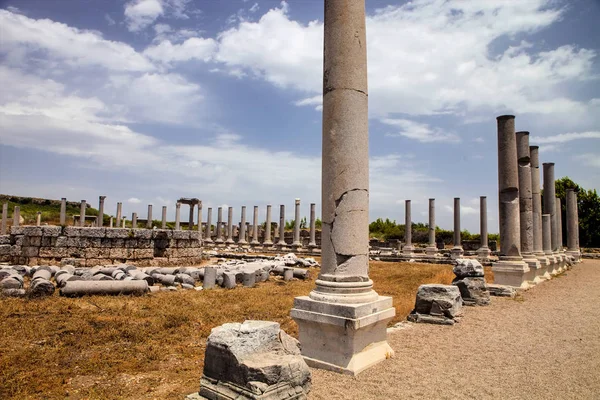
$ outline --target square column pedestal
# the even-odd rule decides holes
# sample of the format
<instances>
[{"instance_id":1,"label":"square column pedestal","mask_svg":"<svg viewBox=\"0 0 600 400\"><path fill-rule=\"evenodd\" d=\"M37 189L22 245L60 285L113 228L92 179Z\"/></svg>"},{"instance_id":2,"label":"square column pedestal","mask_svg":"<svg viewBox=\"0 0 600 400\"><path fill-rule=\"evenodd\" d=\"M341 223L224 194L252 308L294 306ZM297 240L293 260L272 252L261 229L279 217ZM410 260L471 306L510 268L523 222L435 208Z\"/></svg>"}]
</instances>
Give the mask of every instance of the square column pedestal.
<instances>
[{"instance_id":1,"label":"square column pedestal","mask_svg":"<svg viewBox=\"0 0 600 400\"><path fill-rule=\"evenodd\" d=\"M515 287L516 289L525 290L529 288L530 286L528 279L530 275L530 269L526 262L521 261L505 260L501 260L492 264L492 269L494 276L494 283Z\"/></svg>"},{"instance_id":2,"label":"square column pedestal","mask_svg":"<svg viewBox=\"0 0 600 400\"><path fill-rule=\"evenodd\" d=\"M380 296L374 302L355 304L341 304L316 301L307 296L295 298L294 307L291 311L291 315L299 327L299 338L302 348L302 355L309 366L333 371L350 375L355 375L379 362L392 357L394 353L387 341L387 324L395 315L391 297Z\"/></svg>"}]
</instances>

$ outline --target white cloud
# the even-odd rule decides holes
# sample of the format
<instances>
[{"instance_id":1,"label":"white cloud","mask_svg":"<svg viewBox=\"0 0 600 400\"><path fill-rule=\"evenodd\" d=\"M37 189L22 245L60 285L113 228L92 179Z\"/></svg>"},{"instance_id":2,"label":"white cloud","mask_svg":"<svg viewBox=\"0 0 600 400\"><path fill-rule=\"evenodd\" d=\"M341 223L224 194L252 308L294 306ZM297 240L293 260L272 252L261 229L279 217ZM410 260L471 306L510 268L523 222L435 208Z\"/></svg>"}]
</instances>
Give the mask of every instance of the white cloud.
<instances>
[{"instance_id":1,"label":"white cloud","mask_svg":"<svg viewBox=\"0 0 600 400\"><path fill-rule=\"evenodd\" d=\"M531 137L531 141L538 144L559 143L565 143L576 140L593 139L600 139L600 131L590 131L588 132L583 132L565 133L549 136L543 137L535 136Z\"/></svg>"},{"instance_id":2,"label":"white cloud","mask_svg":"<svg viewBox=\"0 0 600 400\"><path fill-rule=\"evenodd\" d=\"M130 198L126 201L131 204L140 204L141 202L141 200L137 198L133 197Z\"/></svg>"},{"instance_id":3,"label":"white cloud","mask_svg":"<svg viewBox=\"0 0 600 400\"><path fill-rule=\"evenodd\" d=\"M104 16L104 17L107 22L109 26L112 26L116 24L116 22L107 12Z\"/></svg>"},{"instance_id":4,"label":"white cloud","mask_svg":"<svg viewBox=\"0 0 600 400\"><path fill-rule=\"evenodd\" d=\"M438 128L433 128L426 124L404 119L399 119L383 118L381 122L399 129L399 133L389 133L385 136L394 137L402 136L425 143L436 142L459 142L460 138L455 134L444 131Z\"/></svg>"},{"instance_id":5,"label":"white cloud","mask_svg":"<svg viewBox=\"0 0 600 400\"><path fill-rule=\"evenodd\" d=\"M480 211L478 207L466 206L461 205L460 208L461 218L464 214L464 216L471 215L479 215ZM449 205L444 205L444 209L448 212L450 213L454 213L454 207Z\"/></svg>"},{"instance_id":6,"label":"white cloud","mask_svg":"<svg viewBox=\"0 0 600 400\"><path fill-rule=\"evenodd\" d=\"M299 100L293 103L297 106L314 106L316 111L317 109L318 111L322 110L322 95L319 95L315 96Z\"/></svg>"},{"instance_id":7,"label":"white cloud","mask_svg":"<svg viewBox=\"0 0 600 400\"><path fill-rule=\"evenodd\" d=\"M577 155L575 158L583 164L587 166L593 167L600 168L600 154L585 153L583 154Z\"/></svg>"},{"instance_id":8,"label":"white cloud","mask_svg":"<svg viewBox=\"0 0 600 400\"><path fill-rule=\"evenodd\" d=\"M259 7L258 3L254 3L252 7L249 10L249 12L254 13L259 10L260 7Z\"/></svg>"},{"instance_id":9,"label":"white cloud","mask_svg":"<svg viewBox=\"0 0 600 400\"><path fill-rule=\"evenodd\" d=\"M150 25L160 16L165 12L161 0L133 0L125 4L124 11L125 18L128 30L132 32L138 32Z\"/></svg>"},{"instance_id":10,"label":"white cloud","mask_svg":"<svg viewBox=\"0 0 600 400\"><path fill-rule=\"evenodd\" d=\"M114 71L151 71L155 69L154 65L142 55L138 53L130 46L124 43L106 40L99 33L75 28L46 19L32 19L22 15L12 13L5 10L0 10L0 53L7 54L14 63L24 63L25 58L30 56L28 64L34 67L36 62L40 62L40 56L44 55L50 60L62 63L69 67L101 67ZM44 60L45 64L41 68L45 70L48 62Z\"/></svg>"},{"instance_id":11,"label":"white cloud","mask_svg":"<svg viewBox=\"0 0 600 400\"><path fill-rule=\"evenodd\" d=\"M144 50L144 55L151 59L162 63L169 64L177 62L189 61L193 59L206 62L212 58L216 48L216 42L212 38L206 39L202 38L192 37L179 44L174 44L169 40L165 40L156 45L149 47Z\"/></svg>"}]
</instances>

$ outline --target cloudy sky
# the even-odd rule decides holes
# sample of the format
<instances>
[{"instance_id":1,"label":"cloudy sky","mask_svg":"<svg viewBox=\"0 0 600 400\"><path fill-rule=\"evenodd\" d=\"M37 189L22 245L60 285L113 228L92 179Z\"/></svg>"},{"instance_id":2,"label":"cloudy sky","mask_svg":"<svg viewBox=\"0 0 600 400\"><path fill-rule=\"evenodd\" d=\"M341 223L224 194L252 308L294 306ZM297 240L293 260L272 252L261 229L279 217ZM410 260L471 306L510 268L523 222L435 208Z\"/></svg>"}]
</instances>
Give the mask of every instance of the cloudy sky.
<instances>
[{"instance_id":1,"label":"cloudy sky","mask_svg":"<svg viewBox=\"0 0 600 400\"><path fill-rule=\"evenodd\" d=\"M302 215L308 215L308 203L320 203L322 45L323 35L323 0L103 0L0 0L0 193L97 202L98 195L107 195L107 212L114 214L117 201L123 201L126 214L136 211L144 217L147 204L168 205L172 218L176 198L199 197L206 207L234 206L237 219L240 205L258 206L287 204L287 219L292 219L294 198L302 198ZM496 115L516 114L517 130L528 130L540 150L541 162L556 162L556 177L568 176L587 188L600 188L600 3L596 0L417 0L411 1L367 0L370 120L371 219L384 216L403 221L405 199L412 199L414 221L427 222L427 198L436 197L438 225L451 229L453 197L462 197L463 228L478 232L478 196L488 195L490 230L497 230L497 188Z\"/></svg>"}]
</instances>

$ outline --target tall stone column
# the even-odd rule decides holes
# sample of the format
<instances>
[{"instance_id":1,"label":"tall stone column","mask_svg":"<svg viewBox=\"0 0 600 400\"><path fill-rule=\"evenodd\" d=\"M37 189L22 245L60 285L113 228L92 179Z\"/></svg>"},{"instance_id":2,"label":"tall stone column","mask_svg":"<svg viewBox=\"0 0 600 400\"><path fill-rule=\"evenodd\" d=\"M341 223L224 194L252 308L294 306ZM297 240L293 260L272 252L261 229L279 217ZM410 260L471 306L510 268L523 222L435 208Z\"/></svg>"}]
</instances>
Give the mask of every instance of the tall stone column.
<instances>
[{"instance_id":1,"label":"tall stone column","mask_svg":"<svg viewBox=\"0 0 600 400\"><path fill-rule=\"evenodd\" d=\"M98 214L97 225L99 227L103 227L104 208L104 204L106 196L99 196L99 206L98 210L99 210Z\"/></svg>"},{"instance_id":2,"label":"tall stone column","mask_svg":"<svg viewBox=\"0 0 600 400\"><path fill-rule=\"evenodd\" d=\"M197 229L200 233L202 231L201 226L202 228L202 210L203 206L202 201L200 201L196 204L198 205L197 220ZM201 236L201 235L202 234L198 235Z\"/></svg>"},{"instance_id":3,"label":"tall stone column","mask_svg":"<svg viewBox=\"0 0 600 400\"><path fill-rule=\"evenodd\" d=\"M534 233L533 220L533 206L532 181L529 141L529 132L525 131L516 132L518 167L519 193L519 200L521 252L523 260L528 266L530 270L528 280L530 284L536 284L542 281L538 274L538 270L541 270L541 265L534 253L533 238Z\"/></svg>"},{"instance_id":4,"label":"tall stone column","mask_svg":"<svg viewBox=\"0 0 600 400\"><path fill-rule=\"evenodd\" d=\"M510 115L497 117L498 142L498 165L499 199L500 247L499 261L493 264L494 279L495 283L512 286L524 289L528 287L527 278L530 270L527 264L522 260L520 245L519 185L516 137L514 116Z\"/></svg>"},{"instance_id":5,"label":"tall stone column","mask_svg":"<svg viewBox=\"0 0 600 400\"><path fill-rule=\"evenodd\" d=\"M555 256L552 250L551 237L552 239L551 228L551 214L542 214L542 235L543 249L544 253L549 260L549 264L548 269L549 269L546 273L546 278L556 274L554 271L554 267L556 264Z\"/></svg>"},{"instance_id":6,"label":"tall stone column","mask_svg":"<svg viewBox=\"0 0 600 400\"><path fill-rule=\"evenodd\" d=\"M251 245L259 245L260 243L258 239L258 206L254 206L253 221L252 234L252 238Z\"/></svg>"},{"instance_id":7,"label":"tall stone column","mask_svg":"<svg viewBox=\"0 0 600 400\"><path fill-rule=\"evenodd\" d=\"M427 256L431 256L434 257L438 255L438 252L436 242L436 233L435 210L435 199L431 198L429 200L429 210L428 233L428 245L426 249L425 249Z\"/></svg>"},{"instance_id":8,"label":"tall stone column","mask_svg":"<svg viewBox=\"0 0 600 400\"><path fill-rule=\"evenodd\" d=\"M109 228L113 228L114 224L114 217L111 216L109 220Z\"/></svg>"},{"instance_id":9,"label":"tall stone column","mask_svg":"<svg viewBox=\"0 0 600 400\"><path fill-rule=\"evenodd\" d=\"M453 247L451 250L451 258L455 259L459 258L463 256L464 252L461 242L461 235L460 212L460 198L454 198L454 221L453 242Z\"/></svg>"},{"instance_id":10,"label":"tall stone column","mask_svg":"<svg viewBox=\"0 0 600 400\"><path fill-rule=\"evenodd\" d=\"M216 238L215 242L216 244L220 244L224 243L223 237L222 236L223 226L223 222L222 207L218 207L217 214L216 234Z\"/></svg>"},{"instance_id":11,"label":"tall stone column","mask_svg":"<svg viewBox=\"0 0 600 400\"><path fill-rule=\"evenodd\" d=\"M572 189L567 189L566 194L566 213L567 235L567 255L571 256L577 263L580 259L580 254L578 234L579 227L578 222L578 210L577 193Z\"/></svg>"},{"instance_id":12,"label":"tall stone column","mask_svg":"<svg viewBox=\"0 0 600 400\"><path fill-rule=\"evenodd\" d=\"M310 240L308 246L308 247L312 249L316 247L317 247L316 240L316 214L315 210L316 206L315 203L311 203L310 206Z\"/></svg>"},{"instance_id":13,"label":"tall stone column","mask_svg":"<svg viewBox=\"0 0 600 400\"><path fill-rule=\"evenodd\" d=\"M246 206L242 206L241 209L241 221L238 240L238 244L241 245L247 245L248 243L246 239Z\"/></svg>"},{"instance_id":14,"label":"tall stone column","mask_svg":"<svg viewBox=\"0 0 600 400\"><path fill-rule=\"evenodd\" d=\"M280 247L286 247L287 245L285 241L285 205L280 205L280 209L279 230L279 239L277 245Z\"/></svg>"},{"instance_id":15,"label":"tall stone column","mask_svg":"<svg viewBox=\"0 0 600 400\"><path fill-rule=\"evenodd\" d=\"M300 222L301 224L300 217L300 199L295 199L295 213L294 234L292 246L296 248L301 247L302 245L300 241Z\"/></svg>"},{"instance_id":16,"label":"tall stone column","mask_svg":"<svg viewBox=\"0 0 600 400\"><path fill-rule=\"evenodd\" d=\"M16 206L14 207L13 218L13 225L11 226L18 227L20 226L20 206Z\"/></svg>"},{"instance_id":17,"label":"tall stone column","mask_svg":"<svg viewBox=\"0 0 600 400\"><path fill-rule=\"evenodd\" d=\"M188 228L189 230L193 230L194 224L194 218L195 204L193 201L189 206L189 211Z\"/></svg>"},{"instance_id":18,"label":"tall stone column","mask_svg":"<svg viewBox=\"0 0 600 400\"><path fill-rule=\"evenodd\" d=\"M272 206L267 204L266 213L265 235L263 243L264 246L272 246L273 244L271 235L272 229L271 224L272 226L272 216L271 214L272 210Z\"/></svg>"},{"instance_id":19,"label":"tall stone column","mask_svg":"<svg viewBox=\"0 0 600 400\"><path fill-rule=\"evenodd\" d=\"M64 226L65 224L66 226L66 198L61 198L60 215L60 225Z\"/></svg>"},{"instance_id":20,"label":"tall stone column","mask_svg":"<svg viewBox=\"0 0 600 400\"><path fill-rule=\"evenodd\" d=\"M233 207L228 207L227 231L227 238L225 243L228 244L233 244L235 243L233 239L233 223L232 225L233 219Z\"/></svg>"},{"instance_id":21,"label":"tall stone column","mask_svg":"<svg viewBox=\"0 0 600 400\"><path fill-rule=\"evenodd\" d=\"M180 221L180 214L181 204L182 203L178 202L176 204L175 224L175 230L181 230Z\"/></svg>"},{"instance_id":22,"label":"tall stone column","mask_svg":"<svg viewBox=\"0 0 600 400\"><path fill-rule=\"evenodd\" d=\"M38 211L36 215L36 226L41 226L41 213L42 215L41 211Z\"/></svg>"},{"instance_id":23,"label":"tall stone column","mask_svg":"<svg viewBox=\"0 0 600 400\"><path fill-rule=\"evenodd\" d=\"M557 230L557 234L558 250L565 262L563 265L563 268L566 269L566 258L564 258L565 254L564 252L562 226L562 205L560 197L556 197L555 204L556 208Z\"/></svg>"},{"instance_id":24,"label":"tall stone column","mask_svg":"<svg viewBox=\"0 0 600 400\"><path fill-rule=\"evenodd\" d=\"M411 200L405 200L405 244L402 250L402 254L410 257L414 256L414 248L412 244L412 228L411 205Z\"/></svg>"},{"instance_id":25,"label":"tall stone column","mask_svg":"<svg viewBox=\"0 0 600 400\"><path fill-rule=\"evenodd\" d=\"M116 222L116 227L118 228L121 226L119 226L121 222L122 218L122 203L120 202L117 203Z\"/></svg>"},{"instance_id":26,"label":"tall stone column","mask_svg":"<svg viewBox=\"0 0 600 400\"><path fill-rule=\"evenodd\" d=\"M132 215L132 229L136 229L137 227L137 213L133 212Z\"/></svg>"},{"instance_id":27,"label":"tall stone column","mask_svg":"<svg viewBox=\"0 0 600 400\"><path fill-rule=\"evenodd\" d=\"M368 101L365 17L365 0L325 0L324 40L322 189L322 265L315 289L307 296L297 297L291 315L298 324L303 356L309 365L354 375L394 354L386 340L386 325L395 314L391 297L380 297L373 289L373 284L368 275L369 235Z\"/></svg>"},{"instance_id":28,"label":"tall stone column","mask_svg":"<svg viewBox=\"0 0 600 400\"><path fill-rule=\"evenodd\" d=\"M166 229L167 225L167 206L162 206L162 216L161 227L162 229Z\"/></svg>"},{"instance_id":29,"label":"tall stone column","mask_svg":"<svg viewBox=\"0 0 600 400\"><path fill-rule=\"evenodd\" d=\"M212 236L211 232L212 228L211 223L212 225L212 208L208 207L210 208L207 208L207 220L205 230L205 240L203 240L207 243L213 243L211 236Z\"/></svg>"},{"instance_id":30,"label":"tall stone column","mask_svg":"<svg viewBox=\"0 0 600 400\"><path fill-rule=\"evenodd\" d=\"M4 235L7 234L7 229L8 209L8 203L4 203L2 209L2 218L0 228L0 235Z\"/></svg>"},{"instance_id":31,"label":"tall stone column","mask_svg":"<svg viewBox=\"0 0 600 400\"><path fill-rule=\"evenodd\" d=\"M491 252L488 246L488 227L487 204L487 196L480 196L480 247L477 251L477 259L484 261L489 259Z\"/></svg>"},{"instance_id":32,"label":"tall stone column","mask_svg":"<svg viewBox=\"0 0 600 400\"><path fill-rule=\"evenodd\" d=\"M153 225L153 221L152 210L153 206L152 205L148 205L148 212L147 217L146 228L151 229L152 229Z\"/></svg>"},{"instance_id":33,"label":"tall stone column","mask_svg":"<svg viewBox=\"0 0 600 400\"><path fill-rule=\"evenodd\" d=\"M80 207L80 212L79 225L80 227L84 227L85 225L86 205L87 206L86 200L81 200Z\"/></svg>"},{"instance_id":34,"label":"tall stone column","mask_svg":"<svg viewBox=\"0 0 600 400\"><path fill-rule=\"evenodd\" d=\"M125 228L126 226L126 219L125 215L122 219L122 228Z\"/></svg>"},{"instance_id":35,"label":"tall stone column","mask_svg":"<svg viewBox=\"0 0 600 400\"><path fill-rule=\"evenodd\" d=\"M541 279L549 279L550 277L548 270L550 263L550 261L544 253L543 244L542 213L542 206L540 180L539 147L537 146L530 146L530 155L532 182L532 211L533 233L533 253L540 262L541 268L536 271L537 276Z\"/></svg>"},{"instance_id":36,"label":"tall stone column","mask_svg":"<svg viewBox=\"0 0 600 400\"><path fill-rule=\"evenodd\" d=\"M551 244L553 256L555 256L550 260L553 261L553 265L548 268L548 272L552 275L556 275L562 268L562 258L558 252L556 211L555 198L556 198L555 191L554 163L543 163L543 213L550 215L551 235Z\"/></svg>"}]
</instances>

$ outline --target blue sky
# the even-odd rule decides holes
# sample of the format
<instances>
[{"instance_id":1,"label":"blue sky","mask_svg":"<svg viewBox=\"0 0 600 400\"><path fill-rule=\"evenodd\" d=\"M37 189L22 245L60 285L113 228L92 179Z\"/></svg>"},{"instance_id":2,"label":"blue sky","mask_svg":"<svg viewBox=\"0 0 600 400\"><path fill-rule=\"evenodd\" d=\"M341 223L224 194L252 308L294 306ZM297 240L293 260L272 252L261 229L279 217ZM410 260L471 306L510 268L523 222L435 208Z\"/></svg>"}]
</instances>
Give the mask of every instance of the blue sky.
<instances>
[{"instance_id":1,"label":"blue sky","mask_svg":"<svg viewBox=\"0 0 600 400\"><path fill-rule=\"evenodd\" d=\"M98 195L107 195L107 213L114 213L118 200L124 203L124 213L145 215L147 204L168 205L172 218L178 197L199 197L206 207L233 206L237 220L240 206L259 205L263 219L265 204L287 204L287 218L292 219L294 198L302 198L302 215L308 215L309 202L320 203L322 34L323 4L321 0L276 1L234 0L85 0L0 0L0 193L97 202ZM497 231L497 188L496 115L515 114L517 129L531 131L532 144L539 144L541 162L556 162L556 177L568 176L587 188L600 188L600 13L600 2L593 0L456 1L429 0L401 1L367 0L370 120L370 218L389 217L403 222L405 198L412 200L414 222L427 222L427 198L436 198L438 226L451 229L453 197L462 198L462 227L477 233L479 196L488 195L490 231Z\"/></svg>"}]
</instances>

